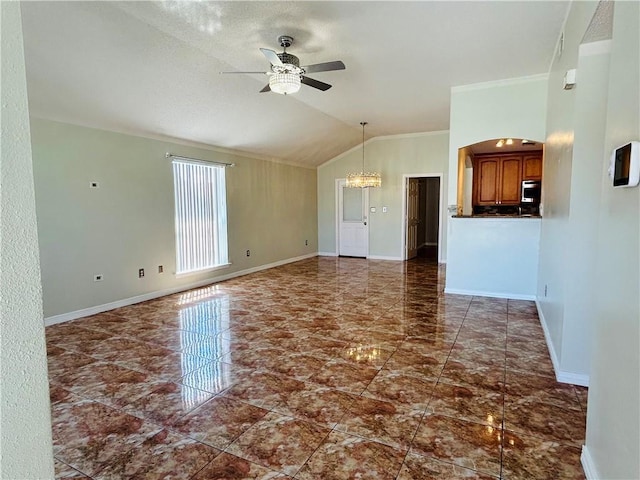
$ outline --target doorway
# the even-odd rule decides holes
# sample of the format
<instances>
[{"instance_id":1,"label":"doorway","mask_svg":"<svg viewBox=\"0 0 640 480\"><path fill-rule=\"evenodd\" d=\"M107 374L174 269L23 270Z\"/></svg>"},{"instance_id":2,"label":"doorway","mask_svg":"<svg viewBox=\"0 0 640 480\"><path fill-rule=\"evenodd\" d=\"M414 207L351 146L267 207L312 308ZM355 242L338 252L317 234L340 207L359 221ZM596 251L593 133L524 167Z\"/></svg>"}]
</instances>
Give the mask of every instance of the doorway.
<instances>
[{"instance_id":1,"label":"doorway","mask_svg":"<svg viewBox=\"0 0 640 480\"><path fill-rule=\"evenodd\" d=\"M369 209L369 190L366 188L352 188L346 187L346 179L340 179L336 181L337 213L336 217L337 225L336 231L337 235L337 254L340 256L361 257L366 258L369 252L369 231L368 218L367 214Z\"/></svg>"},{"instance_id":2,"label":"doorway","mask_svg":"<svg viewBox=\"0 0 640 480\"><path fill-rule=\"evenodd\" d=\"M403 235L404 259L407 260L418 257L427 258L439 262L440 256L441 232L442 174L427 174L417 175L404 175L404 218Z\"/></svg>"}]
</instances>

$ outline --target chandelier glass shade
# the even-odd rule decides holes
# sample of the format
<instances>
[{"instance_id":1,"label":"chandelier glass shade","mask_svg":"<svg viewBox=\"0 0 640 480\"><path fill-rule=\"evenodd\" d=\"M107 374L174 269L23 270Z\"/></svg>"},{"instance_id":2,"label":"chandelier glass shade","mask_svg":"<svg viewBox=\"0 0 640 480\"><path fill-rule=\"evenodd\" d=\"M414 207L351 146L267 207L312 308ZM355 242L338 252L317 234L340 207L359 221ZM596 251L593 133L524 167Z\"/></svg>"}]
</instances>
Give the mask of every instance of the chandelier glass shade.
<instances>
[{"instance_id":1,"label":"chandelier glass shade","mask_svg":"<svg viewBox=\"0 0 640 480\"><path fill-rule=\"evenodd\" d=\"M347 187L356 188L381 187L381 177L379 173L359 172L361 173L350 173L347 175L346 184Z\"/></svg>"},{"instance_id":2,"label":"chandelier glass shade","mask_svg":"<svg viewBox=\"0 0 640 480\"><path fill-rule=\"evenodd\" d=\"M301 86L300 74L284 73L275 73L269 76L269 86L272 92L285 95L298 92Z\"/></svg>"},{"instance_id":3,"label":"chandelier glass shade","mask_svg":"<svg viewBox=\"0 0 640 480\"><path fill-rule=\"evenodd\" d=\"M365 143L364 128L367 122L360 122L362 129L362 170L357 173L351 173L347 174L346 183L346 187L353 188L358 188L381 187L381 175L376 172L365 172L365 157L364 153Z\"/></svg>"}]
</instances>

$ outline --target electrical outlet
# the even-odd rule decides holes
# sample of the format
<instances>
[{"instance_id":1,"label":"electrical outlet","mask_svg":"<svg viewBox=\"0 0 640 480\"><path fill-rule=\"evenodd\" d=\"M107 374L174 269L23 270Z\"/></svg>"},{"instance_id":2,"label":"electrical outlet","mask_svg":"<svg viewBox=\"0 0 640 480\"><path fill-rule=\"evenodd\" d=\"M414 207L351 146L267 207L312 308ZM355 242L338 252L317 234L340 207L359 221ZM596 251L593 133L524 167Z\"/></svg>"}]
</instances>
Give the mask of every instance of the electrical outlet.
<instances>
[{"instance_id":1,"label":"electrical outlet","mask_svg":"<svg viewBox=\"0 0 640 480\"><path fill-rule=\"evenodd\" d=\"M250 254L250 250L246 250L246 256L249 257L250 257L251 253Z\"/></svg>"},{"instance_id":2,"label":"electrical outlet","mask_svg":"<svg viewBox=\"0 0 640 480\"><path fill-rule=\"evenodd\" d=\"M163 273L163 265L159 265L158 268L158 272L159 274Z\"/></svg>"},{"instance_id":3,"label":"electrical outlet","mask_svg":"<svg viewBox=\"0 0 640 480\"><path fill-rule=\"evenodd\" d=\"M97 274L95 275L94 276L94 282L98 282L103 280L103 275L101 274Z\"/></svg>"},{"instance_id":4,"label":"electrical outlet","mask_svg":"<svg viewBox=\"0 0 640 480\"><path fill-rule=\"evenodd\" d=\"M382 212L385 213L387 213L388 209L388 207L384 206L382 208Z\"/></svg>"},{"instance_id":5,"label":"electrical outlet","mask_svg":"<svg viewBox=\"0 0 640 480\"><path fill-rule=\"evenodd\" d=\"M545 284L544 289L544 296L547 297L547 292L548 288L547 284Z\"/></svg>"},{"instance_id":6,"label":"electrical outlet","mask_svg":"<svg viewBox=\"0 0 640 480\"><path fill-rule=\"evenodd\" d=\"M144 268L140 268L139 271L139 278L143 278L145 275Z\"/></svg>"}]
</instances>

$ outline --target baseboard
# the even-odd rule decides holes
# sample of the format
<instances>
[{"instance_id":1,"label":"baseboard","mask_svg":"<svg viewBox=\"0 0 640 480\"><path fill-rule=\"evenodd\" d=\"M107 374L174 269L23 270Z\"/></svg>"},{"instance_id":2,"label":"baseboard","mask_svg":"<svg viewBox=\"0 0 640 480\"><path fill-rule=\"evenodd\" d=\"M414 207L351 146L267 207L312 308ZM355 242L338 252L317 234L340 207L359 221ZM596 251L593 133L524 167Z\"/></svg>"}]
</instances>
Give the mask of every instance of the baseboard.
<instances>
[{"instance_id":1,"label":"baseboard","mask_svg":"<svg viewBox=\"0 0 640 480\"><path fill-rule=\"evenodd\" d=\"M400 257L390 256L369 255L368 254L367 259L372 260L383 260L398 261L402 261L404 260Z\"/></svg>"},{"instance_id":2,"label":"baseboard","mask_svg":"<svg viewBox=\"0 0 640 480\"><path fill-rule=\"evenodd\" d=\"M45 326L49 326L100 313L122 307L185 291L257 272L287 264L318 256L317 252L290 258L267 264L235 272L229 274L210 278L189 284L162 290L152 292L100 305L74 311L45 318L44 321Z\"/></svg>"},{"instance_id":3,"label":"baseboard","mask_svg":"<svg viewBox=\"0 0 640 480\"><path fill-rule=\"evenodd\" d=\"M445 293L463 295L488 297L509 299L518 300L535 300L535 295L526 295L510 293L498 292L492 292L471 290L457 289L445 288Z\"/></svg>"},{"instance_id":4,"label":"baseboard","mask_svg":"<svg viewBox=\"0 0 640 480\"><path fill-rule=\"evenodd\" d=\"M563 371L560 367L560 363L558 357L551 339L551 336L542 309L538 300L536 298L536 306L539 318L545 337L546 342L553 366L557 382L588 387L589 385L589 375Z\"/></svg>"},{"instance_id":5,"label":"baseboard","mask_svg":"<svg viewBox=\"0 0 640 480\"><path fill-rule=\"evenodd\" d=\"M560 370L556 372L556 378L558 382L586 387L589 387L589 381L590 377L586 374L582 374L571 372L567 372Z\"/></svg>"},{"instance_id":6,"label":"baseboard","mask_svg":"<svg viewBox=\"0 0 640 480\"><path fill-rule=\"evenodd\" d=\"M600 479L592 457L590 454L587 446L583 444L581 456L580 460L587 480L596 480Z\"/></svg>"},{"instance_id":7,"label":"baseboard","mask_svg":"<svg viewBox=\"0 0 640 480\"><path fill-rule=\"evenodd\" d=\"M333 252L318 252L318 256L324 256L333 257L337 257L338 255L337 253Z\"/></svg>"}]
</instances>

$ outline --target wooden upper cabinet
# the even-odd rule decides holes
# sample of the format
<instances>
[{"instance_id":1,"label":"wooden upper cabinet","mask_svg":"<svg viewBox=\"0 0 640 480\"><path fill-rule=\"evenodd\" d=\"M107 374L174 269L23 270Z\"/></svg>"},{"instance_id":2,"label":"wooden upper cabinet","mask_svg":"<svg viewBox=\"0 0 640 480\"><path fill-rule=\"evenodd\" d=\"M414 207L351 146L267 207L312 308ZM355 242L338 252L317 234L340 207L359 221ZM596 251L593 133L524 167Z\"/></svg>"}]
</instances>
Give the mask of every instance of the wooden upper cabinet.
<instances>
[{"instance_id":1,"label":"wooden upper cabinet","mask_svg":"<svg viewBox=\"0 0 640 480\"><path fill-rule=\"evenodd\" d=\"M474 168L473 205L519 205L521 200L522 156L498 156L476 157Z\"/></svg>"},{"instance_id":2,"label":"wooden upper cabinet","mask_svg":"<svg viewBox=\"0 0 640 480\"><path fill-rule=\"evenodd\" d=\"M501 160L500 193L499 204L504 205L519 205L521 200L521 167L522 163L520 157L516 157L508 158L508 157Z\"/></svg>"},{"instance_id":3,"label":"wooden upper cabinet","mask_svg":"<svg viewBox=\"0 0 640 480\"><path fill-rule=\"evenodd\" d=\"M482 205L492 205L497 203L498 197L499 173L499 168L500 160L497 158L488 158L480 160L477 164L477 181L473 183L477 186L476 197L477 199L475 203Z\"/></svg>"},{"instance_id":4,"label":"wooden upper cabinet","mask_svg":"<svg viewBox=\"0 0 640 480\"><path fill-rule=\"evenodd\" d=\"M536 155L524 155L522 161L523 169L522 180L542 180L542 156L539 154Z\"/></svg>"}]
</instances>

